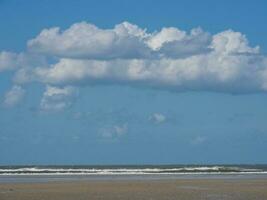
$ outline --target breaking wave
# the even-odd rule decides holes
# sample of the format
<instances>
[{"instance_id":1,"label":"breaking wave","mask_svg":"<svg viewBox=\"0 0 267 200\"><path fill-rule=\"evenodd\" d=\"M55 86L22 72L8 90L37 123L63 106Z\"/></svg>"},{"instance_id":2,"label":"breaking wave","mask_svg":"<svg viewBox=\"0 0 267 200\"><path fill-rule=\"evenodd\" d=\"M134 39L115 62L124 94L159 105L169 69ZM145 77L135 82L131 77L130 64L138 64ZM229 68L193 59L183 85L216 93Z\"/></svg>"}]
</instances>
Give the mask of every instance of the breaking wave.
<instances>
[{"instance_id":1,"label":"breaking wave","mask_svg":"<svg viewBox=\"0 0 267 200\"><path fill-rule=\"evenodd\" d=\"M0 167L0 175L29 175L31 174L36 175L40 174L40 175L67 174L71 174L100 175L122 175L155 174L201 174L210 173L214 174L229 173L267 173L267 166L263 165L235 166L223 166L217 165L219 166L6 166Z\"/></svg>"}]
</instances>

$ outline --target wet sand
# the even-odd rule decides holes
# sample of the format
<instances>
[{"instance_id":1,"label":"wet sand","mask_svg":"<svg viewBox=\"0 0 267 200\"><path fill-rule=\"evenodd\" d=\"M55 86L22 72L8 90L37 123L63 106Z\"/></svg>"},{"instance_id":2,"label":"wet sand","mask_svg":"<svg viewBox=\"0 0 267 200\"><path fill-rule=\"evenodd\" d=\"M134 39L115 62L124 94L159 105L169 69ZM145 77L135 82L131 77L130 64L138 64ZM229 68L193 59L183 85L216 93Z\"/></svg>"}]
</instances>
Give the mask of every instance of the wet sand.
<instances>
[{"instance_id":1,"label":"wet sand","mask_svg":"<svg viewBox=\"0 0 267 200\"><path fill-rule=\"evenodd\" d=\"M63 182L29 183L0 183L0 200L104 200L108 199L113 200L192 200L263 200L267 199L267 179L251 179L245 180L241 179L196 179L194 180L180 179L174 180L94 180Z\"/></svg>"}]
</instances>

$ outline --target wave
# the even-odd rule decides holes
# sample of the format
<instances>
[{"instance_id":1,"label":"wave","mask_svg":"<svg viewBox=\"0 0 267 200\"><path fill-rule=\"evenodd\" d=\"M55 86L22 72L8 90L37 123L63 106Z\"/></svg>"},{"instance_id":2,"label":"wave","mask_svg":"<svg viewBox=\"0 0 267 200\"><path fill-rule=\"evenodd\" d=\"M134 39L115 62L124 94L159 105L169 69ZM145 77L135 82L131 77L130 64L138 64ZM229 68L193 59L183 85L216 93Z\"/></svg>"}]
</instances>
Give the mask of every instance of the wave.
<instances>
[{"instance_id":1,"label":"wave","mask_svg":"<svg viewBox=\"0 0 267 200\"><path fill-rule=\"evenodd\" d=\"M57 166L45 167L38 166L36 167L0 167L0 175L52 175L56 174L58 175L63 174L67 175L71 174L76 175L74 174L95 175L136 175L141 174L139 175L148 174L201 174L206 173L206 174L210 173L214 174L227 173L267 173L266 166L262 167L257 166L252 167L252 166L247 167L233 166L191 166L169 167L137 167L139 166L133 167L134 166L126 167L113 167L115 166L109 167L83 167L71 166L73 167L68 166L58 167Z\"/></svg>"}]
</instances>

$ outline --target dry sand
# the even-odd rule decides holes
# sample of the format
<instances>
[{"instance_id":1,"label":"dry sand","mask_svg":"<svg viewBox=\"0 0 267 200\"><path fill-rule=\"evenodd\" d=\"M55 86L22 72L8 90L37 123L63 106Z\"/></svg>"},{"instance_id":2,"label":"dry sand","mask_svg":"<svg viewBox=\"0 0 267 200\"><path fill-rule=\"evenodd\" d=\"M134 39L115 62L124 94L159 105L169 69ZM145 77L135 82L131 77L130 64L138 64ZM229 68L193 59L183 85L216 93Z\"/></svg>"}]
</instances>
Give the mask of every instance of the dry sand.
<instances>
[{"instance_id":1,"label":"dry sand","mask_svg":"<svg viewBox=\"0 0 267 200\"><path fill-rule=\"evenodd\" d=\"M120 180L92 181L55 182L51 183L0 183L0 200L104 200L108 199L115 200L267 200L267 179L243 180L232 180L234 179L218 180L179 180L144 180L140 181L134 180L128 181Z\"/></svg>"}]
</instances>

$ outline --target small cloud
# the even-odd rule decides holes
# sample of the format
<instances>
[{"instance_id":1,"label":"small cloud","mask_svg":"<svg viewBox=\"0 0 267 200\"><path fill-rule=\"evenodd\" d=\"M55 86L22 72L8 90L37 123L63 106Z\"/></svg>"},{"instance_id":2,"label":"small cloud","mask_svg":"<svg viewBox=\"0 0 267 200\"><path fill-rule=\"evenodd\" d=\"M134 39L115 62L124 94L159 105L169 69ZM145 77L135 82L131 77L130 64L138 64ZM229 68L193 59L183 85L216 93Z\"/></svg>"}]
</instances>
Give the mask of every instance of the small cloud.
<instances>
[{"instance_id":1,"label":"small cloud","mask_svg":"<svg viewBox=\"0 0 267 200\"><path fill-rule=\"evenodd\" d=\"M105 138L109 138L112 139L120 137L124 135L128 132L128 126L126 122L125 124L119 125L115 125L113 126L108 128L104 128L100 129L100 135Z\"/></svg>"},{"instance_id":2,"label":"small cloud","mask_svg":"<svg viewBox=\"0 0 267 200\"><path fill-rule=\"evenodd\" d=\"M124 124L120 126L116 125L114 127L114 131L118 137L119 136L126 134L128 132L128 128L127 124Z\"/></svg>"},{"instance_id":3,"label":"small cloud","mask_svg":"<svg viewBox=\"0 0 267 200\"><path fill-rule=\"evenodd\" d=\"M81 112L76 112L73 114L73 118L76 120L82 119L83 117L83 113Z\"/></svg>"},{"instance_id":4,"label":"small cloud","mask_svg":"<svg viewBox=\"0 0 267 200\"><path fill-rule=\"evenodd\" d=\"M149 120L157 124L160 124L165 122L166 120L166 116L160 113L156 113L152 114L149 118Z\"/></svg>"},{"instance_id":5,"label":"small cloud","mask_svg":"<svg viewBox=\"0 0 267 200\"><path fill-rule=\"evenodd\" d=\"M76 135L72 136L72 138L75 142L76 141L80 140L80 136Z\"/></svg>"},{"instance_id":6,"label":"small cloud","mask_svg":"<svg viewBox=\"0 0 267 200\"><path fill-rule=\"evenodd\" d=\"M25 93L25 90L20 86L16 85L12 87L11 90L6 93L4 99L3 104L7 107L12 107L18 104L23 97L24 97Z\"/></svg>"},{"instance_id":7,"label":"small cloud","mask_svg":"<svg viewBox=\"0 0 267 200\"><path fill-rule=\"evenodd\" d=\"M195 138L191 140L191 144L196 145L202 144L203 143L207 140L206 137L200 136L199 136L195 137Z\"/></svg>"},{"instance_id":8,"label":"small cloud","mask_svg":"<svg viewBox=\"0 0 267 200\"><path fill-rule=\"evenodd\" d=\"M73 87L68 86L64 87L63 88L50 86L48 85L46 88L46 90L43 94L43 95L40 106L42 110L47 111L60 111L71 106L72 104L72 98L76 92L76 89Z\"/></svg>"}]
</instances>

